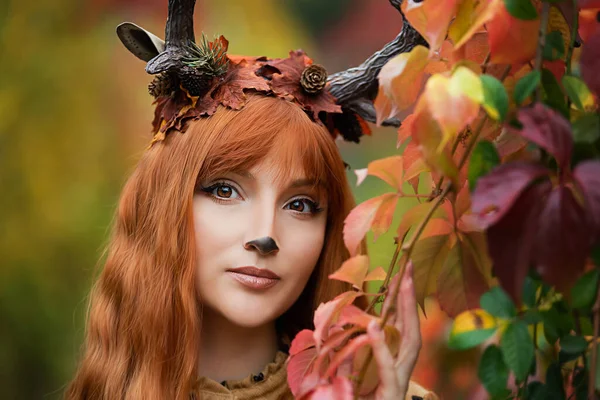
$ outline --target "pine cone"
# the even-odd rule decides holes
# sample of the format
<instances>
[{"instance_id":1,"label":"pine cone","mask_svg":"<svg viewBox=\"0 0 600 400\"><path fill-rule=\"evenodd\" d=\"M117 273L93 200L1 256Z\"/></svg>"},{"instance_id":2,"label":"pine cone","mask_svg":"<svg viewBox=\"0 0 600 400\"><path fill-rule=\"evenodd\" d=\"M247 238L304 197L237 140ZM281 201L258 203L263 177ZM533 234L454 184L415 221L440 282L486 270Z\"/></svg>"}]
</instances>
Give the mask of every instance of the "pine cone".
<instances>
[{"instance_id":1,"label":"pine cone","mask_svg":"<svg viewBox=\"0 0 600 400\"><path fill-rule=\"evenodd\" d=\"M179 72L179 77L182 85L188 93L192 96L203 96L210 87L213 78L202 73L196 69L191 67L183 67Z\"/></svg>"},{"instance_id":2,"label":"pine cone","mask_svg":"<svg viewBox=\"0 0 600 400\"><path fill-rule=\"evenodd\" d=\"M302 73L300 81L302 87L306 92L311 94L315 94L323 90L326 84L327 80L327 73L324 67L318 64L314 64L304 69Z\"/></svg>"},{"instance_id":3,"label":"pine cone","mask_svg":"<svg viewBox=\"0 0 600 400\"><path fill-rule=\"evenodd\" d=\"M165 73L157 74L152 81L148 86L149 94L156 98L163 96L170 95L175 88L172 77Z\"/></svg>"}]
</instances>

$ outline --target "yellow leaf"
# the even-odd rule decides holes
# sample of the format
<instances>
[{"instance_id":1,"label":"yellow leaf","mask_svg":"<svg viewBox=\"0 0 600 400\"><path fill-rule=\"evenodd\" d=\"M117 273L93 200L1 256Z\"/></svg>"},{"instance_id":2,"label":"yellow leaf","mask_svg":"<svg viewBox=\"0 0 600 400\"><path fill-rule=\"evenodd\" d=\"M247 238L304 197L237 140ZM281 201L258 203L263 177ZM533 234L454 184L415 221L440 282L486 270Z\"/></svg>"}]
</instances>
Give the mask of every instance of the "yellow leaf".
<instances>
[{"instance_id":1,"label":"yellow leaf","mask_svg":"<svg viewBox=\"0 0 600 400\"><path fill-rule=\"evenodd\" d=\"M494 328L498 327L498 322L495 317L494 317L482 309L471 309L473 310L468 310L461 313L455 318L452 326L451 335L455 335L476 330Z\"/></svg>"},{"instance_id":2,"label":"yellow leaf","mask_svg":"<svg viewBox=\"0 0 600 400\"><path fill-rule=\"evenodd\" d=\"M461 47L475 34L483 30L484 24L494 16L502 2L499 0L482 1L478 0L464 0L459 5L456 18L452 23L449 29L448 35L455 46L455 50Z\"/></svg>"}]
</instances>

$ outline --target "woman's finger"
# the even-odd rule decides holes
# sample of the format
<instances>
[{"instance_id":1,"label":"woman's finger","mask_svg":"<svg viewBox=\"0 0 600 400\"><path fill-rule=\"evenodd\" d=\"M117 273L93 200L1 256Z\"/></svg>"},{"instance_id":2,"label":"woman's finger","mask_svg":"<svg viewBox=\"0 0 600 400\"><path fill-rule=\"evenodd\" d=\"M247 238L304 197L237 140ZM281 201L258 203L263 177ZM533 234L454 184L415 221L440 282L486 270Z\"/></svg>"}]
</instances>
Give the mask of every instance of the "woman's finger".
<instances>
[{"instance_id":1,"label":"woman's finger","mask_svg":"<svg viewBox=\"0 0 600 400\"><path fill-rule=\"evenodd\" d=\"M371 343L375 359L378 366L380 381L380 393L384 399L396 398L399 393L399 388L398 384L394 358L393 358L385 341L385 334L380 328L376 320L372 320L367 327L367 333L371 339Z\"/></svg>"}]
</instances>

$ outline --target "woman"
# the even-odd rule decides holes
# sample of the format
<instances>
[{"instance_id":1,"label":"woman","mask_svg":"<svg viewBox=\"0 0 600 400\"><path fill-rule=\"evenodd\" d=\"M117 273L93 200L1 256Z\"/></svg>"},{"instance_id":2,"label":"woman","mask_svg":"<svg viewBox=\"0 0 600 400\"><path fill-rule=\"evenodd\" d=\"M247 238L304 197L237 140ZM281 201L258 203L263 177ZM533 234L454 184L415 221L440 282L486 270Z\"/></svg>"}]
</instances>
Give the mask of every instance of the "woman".
<instances>
[{"instance_id":1,"label":"woman","mask_svg":"<svg viewBox=\"0 0 600 400\"><path fill-rule=\"evenodd\" d=\"M190 81L189 68L173 77L173 65L167 66L168 92L158 90L155 120L155 137L123 189L115 217L105 265L91 295L85 348L80 367L67 392L67 399L248 399L252 398L283 399L293 398L286 380L287 344L301 329L311 328L315 308L351 287L327 277L349 257L342 240L343 221L354 205L345 174L345 168L329 129L306 113L316 109L314 100L329 93L312 93L309 100L278 95L276 85L280 74L286 87L297 80L293 74L280 73L294 62L269 64L263 59L224 60L225 69L205 82ZM418 385L406 390L420 343L412 282L409 275L404 281L399 307L409 310L403 318L407 327L398 364L393 360L378 330L370 328L382 380L378 398L393 399L425 393ZM172 61L182 42L168 27L166 47L161 48L161 40L148 33L144 45L151 49L149 66ZM169 2L171 24L177 11L184 13L186 23L175 24L176 28L188 32L192 9L183 10L180 2ZM207 45L206 50L214 50L213 58L224 61L223 40ZM333 110L335 105L327 96L319 107ZM297 53L293 59L309 65L313 62ZM243 90L233 93L242 81ZM256 79L269 85L264 89Z\"/></svg>"}]
</instances>

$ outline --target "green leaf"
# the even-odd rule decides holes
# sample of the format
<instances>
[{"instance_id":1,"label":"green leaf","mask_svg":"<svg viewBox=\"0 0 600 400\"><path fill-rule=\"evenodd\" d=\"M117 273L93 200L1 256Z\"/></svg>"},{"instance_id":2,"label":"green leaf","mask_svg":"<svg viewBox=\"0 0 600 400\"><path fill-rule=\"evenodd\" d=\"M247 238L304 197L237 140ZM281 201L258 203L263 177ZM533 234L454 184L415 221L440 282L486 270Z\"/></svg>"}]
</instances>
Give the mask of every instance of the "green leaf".
<instances>
[{"instance_id":1,"label":"green leaf","mask_svg":"<svg viewBox=\"0 0 600 400\"><path fill-rule=\"evenodd\" d=\"M515 88L513 95L515 102L519 105L523 103L535 90L541 82L541 73L536 70L530 72L524 76L516 83Z\"/></svg>"},{"instance_id":2,"label":"green leaf","mask_svg":"<svg viewBox=\"0 0 600 400\"><path fill-rule=\"evenodd\" d=\"M545 40L545 45L542 54L544 59L551 61L564 58L565 52L564 43L562 35L559 31L552 31L546 35Z\"/></svg>"},{"instance_id":3,"label":"green leaf","mask_svg":"<svg viewBox=\"0 0 600 400\"><path fill-rule=\"evenodd\" d=\"M482 106L483 106L489 116L496 121L502 121L505 119L509 106L509 101L507 93L502 83L496 78L490 75L481 75L481 81L483 89L484 99Z\"/></svg>"},{"instance_id":4,"label":"green leaf","mask_svg":"<svg viewBox=\"0 0 600 400\"><path fill-rule=\"evenodd\" d=\"M543 319L541 313L535 309L529 309L527 310L526 310L522 317L522 320L528 325L536 324L540 322L542 322Z\"/></svg>"},{"instance_id":5,"label":"green leaf","mask_svg":"<svg viewBox=\"0 0 600 400\"><path fill-rule=\"evenodd\" d=\"M562 78L562 83L565 90L569 98L574 105L580 110L585 111L585 105L593 101L593 97L589 89L583 80L577 77L568 75L564 75Z\"/></svg>"},{"instance_id":6,"label":"green leaf","mask_svg":"<svg viewBox=\"0 0 600 400\"><path fill-rule=\"evenodd\" d=\"M490 345L485 350L480 360L478 372L478 377L490 395L494 396L504 394L507 384L509 372L508 368L504 362L500 348L495 345Z\"/></svg>"},{"instance_id":7,"label":"green leaf","mask_svg":"<svg viewBox=\"0 0 600 400\"><path fill-rule=\"evenodd\" d=\"M581 116L576 121L572 123L573 137L575 143L585 143L589 144L593 143L600 138L600 115L593 113L589 113Z\"/></svg>"},{"instance_id":8,"label":"green leaf","mask_svg":"<svg viewBox=\"0 0 600 400\"><path fill-rule=\"evenodd\" d=\"M448 342L448 347L452 349L459 350L463 350L471 348L476 346L482 343L494 334L497 328L489 328L487 329L475 330L461 333L459 334L451 335Z\"/></svg>"},{"instance_id":9,"label":"green leaf","mask_svg":"<svg viewBox=\"0 0 600 400\"><path fill-rule=\"evenodd\" d=\"M501 340L501 348L505 363L514 373L516 378L522 381L527 376L534 358L534 346L526 324L520 321L517 321L510 324L505 331Z\"/></svg>"},{"instance_id":10,"label":"green leaf","mask_svg":"<svg viewBox=\"0 0 600 400\"><path fill-rule=\"evenodd\" d=\"M554 109L558 111L569 121L569 110L567 106L565 96L556 78L552 72L544 68L542 69L541 78L542 86L544 93L544 103Z\"/></svg>"},{"instance_id":11,"label":"green leaf","mask_svg":"<svg viewBox=\"0 0 600 400\"><path fill-rule=\"evenodd\" d=\"M560 338L560 343L561 351L572 354L575 353L581 353L587 349L588 343L583 337L579 336L572 335L568 335Z\"/></svg>"},{"instance_id":12,"label":"green leaf","mask_svg":"<svg viewBox=\"0 0 600 400\"><path fill-rule=\"evenodd\" d=\"M590 310L595 300L600 276L600 272L596 267L594 269L586 273L577 280L571 291L571 304L573 308L585 310Z\"/></svg>"},{"instance_id":13,"label":"green leaf","mask_svg":"<svg viewBox=\"0 0 600 400\"><path fill-rule=\"evenodd\" d=\"M523 304L530 308L535 306L536 302L537 290L540 284L530 276L526 276L523 285L522 294L522 298Z\"/></svg>"},{"instance_id":14,"label":"green leaf","mask_svg":"<svg viewBox=\"0 0 600 400\"><path fill-rule=\"evenodd\" d=\"M538 14L535 8L530 0L504 0L505 7L510 14L515 17L522 20L533 20L537 18Z\"/></svg>"},{"instance_id":15,"label":"green leaf","mask_svg":"<svg viewBox=\"0 0 600 400\"><path fill-rule=\"evenodd\" d=\"M500 286L495 286L481 296L480 301L481 308L482 308L490 314L500 318L503 318L507 319L516 316L516 309L513 302Z\"/></svg>"},{"instance_id":16,"label":"green leaf","mask_svg":"<svg viewBox=\"0 0 600 400\"><path fill-rule=\"evenodd\" d=\"M468 175L469 187L471 191L475 189L477 180L482 176L490 172L494 167L500 163L500 158L494 144L489 141L483 140L478 142L472 153L470 163L469 161Z\"/></svg>"}]
</instances>

